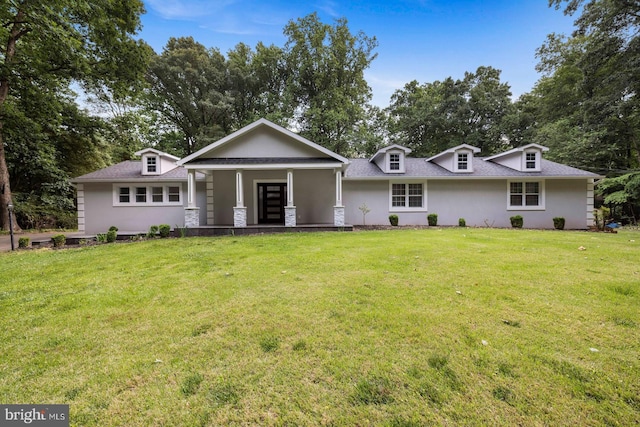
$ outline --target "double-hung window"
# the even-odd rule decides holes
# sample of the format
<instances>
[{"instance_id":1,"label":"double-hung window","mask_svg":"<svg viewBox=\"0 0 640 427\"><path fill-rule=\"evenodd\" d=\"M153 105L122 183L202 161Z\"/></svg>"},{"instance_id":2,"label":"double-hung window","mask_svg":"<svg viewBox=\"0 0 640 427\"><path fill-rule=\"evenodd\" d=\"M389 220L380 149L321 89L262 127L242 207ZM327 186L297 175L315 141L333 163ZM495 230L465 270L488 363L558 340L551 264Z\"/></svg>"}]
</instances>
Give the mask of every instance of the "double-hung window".
<instances>
[{"instance_id":1,"label":"double-hung window","mask_svg":"<svg viewBox=\"0 0 640 427\"><path fill-rule=\"evenodd\" d=\"M148 156L150 157L146 157L146 163L147 173L157 173L157 157L153 156Z\"/></svg>"},{"instance_id":2,"label":"double-hung window","mask_svg":"<svg viewBox=\"0 0 640 427\"><path fill-rule=\"evenodd\" d=\"M544 209L544 181L510 181L508 189L508 208L512 210L519 210L517 209L527 210Z\"/></svg>"},{"instance_id":3,"label":"double-hung window","mask_svg":"<svg viewBox=\"0 0 640 427\"><path fill-rule=\"evenodd\" d=\"M526 152L525 155L525 169L529 170L536 169L537 169L537 153L535 152Z\"/></svg>"},{"instance_id":4,"label":"double-hung window","mask_svg":"<svg viewBox=\"0 0 640 427\"><path fill-rule=\"evenodd\" d=\"M399 209L401 210L406 209L410 210L417 209L424 209L424 183L391 183L391 204L390 208L392 211Z\"/></svg>"},{"instance_id":5,"label":"double-hung window","mask_svg":"<svg viewBox=\"0 0 640 427\"><path fill-rule=\"evenodd\" d=\"M461 171L465 171L468 170L468 154L466 153L458 153L457 156L457 169Z\"/></svg>"},{"instance_id":6,"label":"double-hung window","mask_svg":"<svg viewBox=\"0 0 640 427\"><path fill-rule=\"evenodd\" d=\"M389 170L394 171L400 171L400 154L396 153L390 153L389 156Z\"/></svg>"}]
</instances>

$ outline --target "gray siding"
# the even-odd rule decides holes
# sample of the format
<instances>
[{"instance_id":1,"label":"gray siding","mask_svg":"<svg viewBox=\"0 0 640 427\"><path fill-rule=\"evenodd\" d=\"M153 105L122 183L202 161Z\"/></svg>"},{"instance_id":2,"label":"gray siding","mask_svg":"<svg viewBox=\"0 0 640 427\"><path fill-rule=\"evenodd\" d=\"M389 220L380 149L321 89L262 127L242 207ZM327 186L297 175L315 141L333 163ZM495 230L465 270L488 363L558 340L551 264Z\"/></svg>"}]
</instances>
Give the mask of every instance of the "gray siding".
<instances>
[{"instance_id":1,"label":"gray siding","mask_svg":"<svg viewBox=\"0 0 640 427\"><path fill-rule=\"evenodd\" d=\"M111 225L118 227L120 232L146 232L151 225L168 224L173 228L184 225L184 206L113 206L113 185L109 183L84 183L85 230L87 234L105 233ZM203 182L197 182L197 197L199 206L203 206L206 202ZM186 183L182 183L182 199L186 204ZM201 207L200 216L201 225L206 219L205 209Z\"/></svg>"},{"instance_id":2,"label":"gray siding","mask_svg":"<svg viewBox=\"0 0 640 427\"><path fill-rule=\"evenodd\" d=\"M509 217L516 215L523 215L525 228L553 228L553 217L560 216L566 218L566 229L585 229L587 225L586 217L587 207L587 181L582 179L567 180L547 179L545 183L545 210L507 210L507 180L428 180L426 187L426 206L429 211L413 212L392 212L398 215L400 225L427 225L427 213L438 213L438 225L450 226L457 225L459 218L464 218L468 226L511 227ZM366 203L371 212L366 215L366 224L388 225L389 207L389 181L345 181L344 186L344 198L346 222L355 225L363 224L362 212L357 208Z\"/></svg>"}]
</instances>

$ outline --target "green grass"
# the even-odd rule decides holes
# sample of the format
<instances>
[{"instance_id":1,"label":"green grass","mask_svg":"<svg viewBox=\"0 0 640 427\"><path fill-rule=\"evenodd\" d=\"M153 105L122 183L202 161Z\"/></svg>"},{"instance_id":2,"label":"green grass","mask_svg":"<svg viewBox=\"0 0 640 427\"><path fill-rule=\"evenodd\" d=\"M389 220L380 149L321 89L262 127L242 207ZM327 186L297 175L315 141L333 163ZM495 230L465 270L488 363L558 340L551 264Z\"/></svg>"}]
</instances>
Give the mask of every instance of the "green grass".
<instances>
[{"instance_id":1,"label":"green grass","mask_svg":"<svg viewBox=\"0 0 640 427\"><path fill-rule=\"evenodd\" d=\"M640 415L640 232L601 233L447 228L435 229L176 239L87 247L81 249L28 251L0 254L0 403L69 403L72 426L365 425L400 426L439 425L638 425Z\"/></svg>"}]
</instances>

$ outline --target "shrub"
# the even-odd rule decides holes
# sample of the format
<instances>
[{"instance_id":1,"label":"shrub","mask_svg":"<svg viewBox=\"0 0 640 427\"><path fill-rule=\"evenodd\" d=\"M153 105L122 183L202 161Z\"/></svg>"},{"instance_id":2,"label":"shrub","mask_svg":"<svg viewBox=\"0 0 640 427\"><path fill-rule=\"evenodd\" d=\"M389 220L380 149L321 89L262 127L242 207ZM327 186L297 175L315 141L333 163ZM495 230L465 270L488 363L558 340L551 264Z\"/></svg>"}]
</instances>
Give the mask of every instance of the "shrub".
<instances>
[{"instance_id":1,"label":"shrub","mask_svg":"<svg viewBox=\"0 0 640 427\"><path fill-rule=\"evenodd\" d=\"M106 242L109 243L113 243L116 241L117 237L117 232L114 230L110 229L106 234Z\"/></svg>"},{"instance_id":2,"label":"shrub","mask_svg":"<svg viewBox=\"0 0 640 427\"><path fill-rule=\"evenodd\" d=\"M104 243L107 241L107 237L106 233L98 233L96 236L96 241L99 243Z\"/></svg>"},{"instance_id":3,"label":"shrub","mask_svg":"<svg viewBox=\"0 0 640 427\"><path fill-rule=\"evenodd\" d=\"M523 217L520 215L517 215L510 217L510 221L513 228L522 228L523 226Z\"/></svg>"},{"instance_id":4,"label":"shrub","mask_svg":"<svg viewBox=\"0 0 640 427\"><path fill-rule=\"evenodd\" d=\"M29 245L30 241L29 237L20 237L18 241L18 247L21 248L27 248Z\"/></svg>"},{"instance_id":5,"label":"shrub","mask_svg":"<svg viewBox=\"0 0 640 427\"><path fill-rule=\"evenodd\" d=\"M459 218L458 223L459 227L466 227L466 222L464 218Z\"/></svg>"},{"instance_id":6,"label":"shrub","mask_svg":"<svg viewBox=\"0 0 640 427\"><path fill-rule=\"evenodd\" d=\"M434 213L427 215L427 217L429 226L435 226L437 225L437 221L438 215Z\"/></svg>"},{"instance_id":7,"label":"shrub","mask_svg":"<svg viewBox=\"0 0 640 427\"><path fill-rule=\"evenodd\" d=\"M389 216L389 220L391 225L394 226L398 226L398 222L399 220L398 215L392 214L390 215Z\"/></svg>"},{"instance_id":8,"label":"shrub","mask_svg":"<svg viewBox=\"0 0 640 427\"><path fill-rule=\"evenodd\" d=\"M554 228L558 230L563 230L565 226L565 218L563 217L554 217L553 220Z\"/></svg>"},{"instance_id":9,"label":"shrub","mask_svg":"<svg viewBox=\"0 0 640 427\"><path fill-rule=\"evenodd\" d=\"M151 225L147 234L147 237L150 238L155 238L159 231L159 226L155 225Z\"/></svg>"},{"instance_id":10,"label":"shrub","mask_svg":"<svg viewBox=\"0 0 640 427\"><path fill-rule=\"evenodd\" d=\"M119 231L118 227L114 226L112 226L107 230L110 231L115 231L115 232Z\"/></svg>"},{"instance_id":11,"label":"shrub","mask_svg":"<svg viewBox=\"0 0 640 427\"><path fill-rule=\"evenodd\" d=\"M62 234L58 235L53 236L51 240L52 240L54 247L62 247L65 245L66 241L66 237Z\"/></svg>"},{"instance_id":12,"label":"shrub","mask_svg":"<svg viewBox=\"0 0 640 427\"><path fill-rule=\"evenodd\" d=\"M170 231L170 225L166 224L162 224L158 226L159 230L159 233L161 238L165 238L169 237Z\"/></svg>"}]
</instances>

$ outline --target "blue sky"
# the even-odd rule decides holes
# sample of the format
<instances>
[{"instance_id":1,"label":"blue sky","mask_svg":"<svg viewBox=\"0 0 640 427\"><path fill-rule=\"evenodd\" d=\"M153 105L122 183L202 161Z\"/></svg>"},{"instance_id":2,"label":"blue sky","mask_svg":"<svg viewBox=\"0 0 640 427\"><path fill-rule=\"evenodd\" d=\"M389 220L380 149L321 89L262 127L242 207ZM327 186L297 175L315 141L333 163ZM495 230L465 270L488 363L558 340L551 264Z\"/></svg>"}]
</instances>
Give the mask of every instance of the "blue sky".
<instances>
[{"instance_id":1,"label":"blue sky","mask_svg":"<svg viewBox=\"0 0 640 427\"><path fill-rule=\"evenodd\" d=\"M323 22L332 23L335 18L345 17L352 33L359 31L377 38L379 45L376 50L378 54L365 76L373 91L373 103L386 108L393 92L412 80L424 83L451 77L462 78L465 71L474 71L481 65L502 69L502 81L510 84L514 99L531 89L540 76L535 72L535 51L551 32L570 34L574 18L564 16L562 11L547 7L547 0L491 0L477 1L465 0L343 1L323 0L294 2L281 0L271 1L239 0L144 0L147 12L142 18L143 27L140 36L160 54L169 37L193 36L195 40L208 47L218 47L223 54L241 41L253 47L260 41L282 47L286 40L281 31L289 20L296 19L316 11Z\"/></svg>"}]
</instances>

